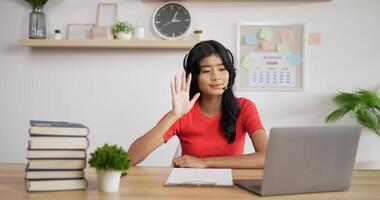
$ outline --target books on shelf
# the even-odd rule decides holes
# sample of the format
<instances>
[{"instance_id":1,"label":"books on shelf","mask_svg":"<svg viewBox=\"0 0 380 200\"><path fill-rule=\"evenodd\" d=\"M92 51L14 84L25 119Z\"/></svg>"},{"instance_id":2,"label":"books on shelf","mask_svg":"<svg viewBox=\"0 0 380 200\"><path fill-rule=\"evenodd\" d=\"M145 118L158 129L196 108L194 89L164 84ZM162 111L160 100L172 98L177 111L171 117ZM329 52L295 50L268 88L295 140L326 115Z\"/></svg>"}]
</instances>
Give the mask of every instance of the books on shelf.
<instances>
[{"instance_id":1,"label":"books on shelf","mask_svg":"<svg viewBox=\"0 0 380 200\"><path fill-rule=\"evenodd\" d=\"M32 135L55 135L60 136L58 135L65 136L87 136L89 132L89 129L85 126L81 124L68 122L54 121L44 121L30 120L30 126L31 124L30 133Z\"/></svg>"},{"instance_id":2,"label":"books on shelf","mask_svg":"<svg viewBox=\"0 0 380 200\"><path fill-rule=\"evenodd\" d=\"M89 130L86 126L78 123L74 123L54 121L42 121L30 120L29 139L27 154L28 163L25 172L25 182L27 191L31 191L35 192L40 191L54 191L75 190L86 189L87 185L87 182L85 178L84 168L86 167L86 150L89 146L89 142L88 138Z\"/></svg>"},{"instance_id":3,"label":"books on shelf","mask_svg":"<svg viewBox=\"0 0 380 200\"><path fill-rule=\"evenodd\" d=\"M31 136L29 140L29 149L87 149L89 146L89 142L87 137L55 137L35 136Z\"/></svg>"},{"instance_id":4,"label":"books on shelf","mask_svg":"<svg viewBox=\"0 0 380 200\"><path fill-rule=\"evenodd\" d=\"M84 179L71 179L51 180L28 180L27 178L26 183L26 187L27 191L31 192L35 192L40 191L40 192L45 191L54 191L73 190L79 190L86 189L88 184L86 180Z\"/></svg>"}]
</instances>

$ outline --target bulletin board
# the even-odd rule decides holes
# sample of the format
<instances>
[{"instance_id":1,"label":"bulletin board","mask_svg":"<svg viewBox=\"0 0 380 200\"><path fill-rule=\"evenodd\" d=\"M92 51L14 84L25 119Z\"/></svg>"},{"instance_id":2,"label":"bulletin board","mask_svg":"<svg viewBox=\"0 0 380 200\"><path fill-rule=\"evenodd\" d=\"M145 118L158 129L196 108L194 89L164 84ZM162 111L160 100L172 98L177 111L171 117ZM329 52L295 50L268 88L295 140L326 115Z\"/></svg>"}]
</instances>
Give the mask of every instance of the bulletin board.
<instances>
[{"instance_id":1,"label":"bulletin board","mask_svg":"<svg viewBox=\"0 0 380 200\"><path fill-rule=\"evenodd\" d=\"M305 85L304 44L305 37L304 30L304 24L268 24L246 23L237 23L237 89L251 91L304 91Z\"/></svg>"}]
</instances>

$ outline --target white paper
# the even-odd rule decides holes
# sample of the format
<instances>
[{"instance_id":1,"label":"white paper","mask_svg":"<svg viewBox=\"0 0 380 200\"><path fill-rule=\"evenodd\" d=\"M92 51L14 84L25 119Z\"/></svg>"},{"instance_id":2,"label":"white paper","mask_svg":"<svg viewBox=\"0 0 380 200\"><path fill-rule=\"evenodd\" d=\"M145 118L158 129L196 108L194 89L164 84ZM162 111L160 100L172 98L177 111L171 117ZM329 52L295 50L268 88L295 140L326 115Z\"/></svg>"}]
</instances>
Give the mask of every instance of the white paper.
<instances>
[{"instance_id":1,"label":"white paper","mask_svg":"<svg viewBox=\"0 0 380 200\"><path fill-rule=\"evenodd\" d=\"M165 184L166 185L179 185L202 186L233 186L232 175L232 169L210 169L188 168L172 168L171 172Z\"/></svg>"},{"instance_id":2,"label":"white paper","mask_svg":"<svg viewBox=\"0 0 380 200\"><path fill-rule=\"evenodd\" d=\"M292 66L289 62L286 56L281 55L276 52L252 52L249 54L249 58L255 61L254 65L252 67L249 72L249 76L248 85L255 87L296 87L296 75L297 77L296 67Z\"/></svg>"}]
</instances>

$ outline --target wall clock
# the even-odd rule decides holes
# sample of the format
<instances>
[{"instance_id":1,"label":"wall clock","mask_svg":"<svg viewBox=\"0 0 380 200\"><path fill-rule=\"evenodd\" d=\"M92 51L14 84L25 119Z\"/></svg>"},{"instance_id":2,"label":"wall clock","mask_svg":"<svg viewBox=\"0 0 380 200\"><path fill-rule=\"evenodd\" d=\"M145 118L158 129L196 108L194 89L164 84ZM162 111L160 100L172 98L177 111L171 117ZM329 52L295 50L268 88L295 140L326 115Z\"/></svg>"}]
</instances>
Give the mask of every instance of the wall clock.
<instances>
[{"instance_id":1,"label":"wall clock","mask_svg":"<svg viewBox=\"0 0 380 200\"><path fill-rule=\"evenodd\" d=\"M152 23L154 30L158 36L164 39L173 40L184 38L186 36L187 36L191 29L192 22L189 10L185 8L182 4L175 2L169 2L160 6L155 12L152 19Z\"/></svg>"}]
</instances>

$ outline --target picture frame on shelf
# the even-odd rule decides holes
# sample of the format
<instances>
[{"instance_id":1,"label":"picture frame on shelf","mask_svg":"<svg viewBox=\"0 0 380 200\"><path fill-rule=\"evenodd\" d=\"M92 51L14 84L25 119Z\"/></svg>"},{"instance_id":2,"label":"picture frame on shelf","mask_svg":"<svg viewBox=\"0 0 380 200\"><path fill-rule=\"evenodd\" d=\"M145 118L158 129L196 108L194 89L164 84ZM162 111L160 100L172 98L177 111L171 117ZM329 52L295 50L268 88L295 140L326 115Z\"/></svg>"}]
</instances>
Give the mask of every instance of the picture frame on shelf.
<instances>
[{"instance_id":1,"label":"picture frame on shelf","mask_svg":"<svg viewBox=\"0 0 380 200\"><path fill-rule=\"evenodd\" d=\"M118 17L117 16L117 7L118 7L116 3L100 3L98 4L97 5L96 23L96 27L112 27L116 22Z\"/></svg>"},{"instance_id":2,"label":"picture frame on shelf","mask_svg":"<svg viewBox=\"0 0 380 200\"><path fill-rule=\"evenodd\" d=\"M87 40L91 39L91 31L94 26L95 26L94 24L78 23L71 23L73 24L68 24L67 33L67 34L66 38L69 40Z\"/></svg>"}]
</instances>

